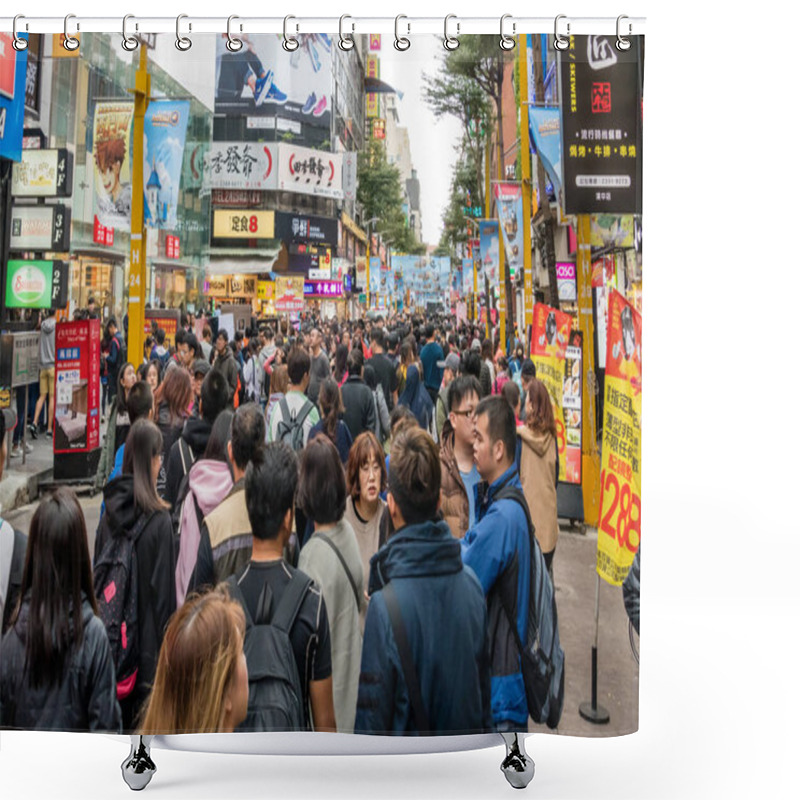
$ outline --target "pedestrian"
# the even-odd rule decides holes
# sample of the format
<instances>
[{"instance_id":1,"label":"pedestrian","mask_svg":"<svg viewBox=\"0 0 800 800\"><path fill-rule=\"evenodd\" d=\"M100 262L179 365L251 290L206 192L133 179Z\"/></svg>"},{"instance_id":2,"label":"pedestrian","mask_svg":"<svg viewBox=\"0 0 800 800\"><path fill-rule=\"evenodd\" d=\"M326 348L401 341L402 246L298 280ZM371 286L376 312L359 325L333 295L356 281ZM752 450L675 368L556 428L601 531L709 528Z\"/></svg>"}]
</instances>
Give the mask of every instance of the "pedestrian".
<instances>
[{"instance_id":1,"label":"pedestrian","mask_svg":"<svg viewBox=\"0 0 800 800\"><path fill-rule=\"evenodd\" d=\"M116 694L116 679L110 644L103 623L98 617L84 515L75 494L68 488L57 488L41 501L32 519L20 590L21 601L14 610L0 649L0 727L33 730L122 732L122 717Z\"/></svg>"},{"instance_id":2,"label":"pedestrian","mask_svg":"<svg viewBox=\"0 0 800 800\"><path fill-rule=\"evenodd\" d=\"M313 534L303 547L299 556L298 569L308 575L321 590L330 623L334 710L338 732L352 733L354 728L362 643L360 608L365 605L362 563L355 534L349 522L343 518L347 495L344 471L337 450L326 437L319 437L306 447L300 457L300 475L297 501L313 524Z\"/></svg>"},{"instance_id":3,"label":"pedestrian","mask_svg":"<svg viewBox=\"0 0 800 800\"><path fill-rule=\"evenodd\" d=\"M372 333L371 345L373 354L366 364L374 369L377 380L382 387L386 405L390 413L397 401L397 375L395 366L386 354L387 340L386 335L382 329L378 328Z\"/></svg>"},{"instance_id":4,"label":"pedestrian","mask_svg":"<svg viewBox=\"0 0 800 800\"><path fill-rule=\"evenodd\" d=\"M525 425L516 429L521 445L519 463L519 475L534 527L535 535L540 545L547 569L552 578L552 565L559 532L557 508L557 462L556 425L551 401L547 389L541 381L534 379L529 384L527 399L528 404Z\"/></svg>"},{"instance_id":5,"label":"pedestrian","mask_svg":"<svg viewBox=\"0 0 800 800\"><path fill-rule=\"evenodd\" d=\"M521 413L520 417L523 422L526 421L527 395L528 388L532 380L536 379L536 368L533 362L529 357L522 361L520 377L522 393L520 401L521 409Z\"/></svg>"},{"instance_id":6,"label":"pedestrian","mask_svg":"<svg viewBox=\"0 0 800 800\"><path fill-rule=\"evenodd\" d=\"M335 357L335 362L333 375L340 388L348 378L347 364L349 352L347 345L342 343L337 346Z\"/></svg>"},{"instance_id":7,"label":"pedestrian","mask_svg":"<svg viewBox=\"0 0 800 800\"><path fill-rule=\"evenodd\" d=\"M284 361L284 352L282 348L277 348L271 365L267 364L270 390L267 405L265 411L265 419L267 423L267 432L269 435L269 421L274 409L285 395L288 390L289 384L288 368Z\"/></svg>"},{"instance_id":8,"label":"pedestrian","mask_svg":"<svg viewBox=\"0 0 800 800\"><path fill-rule=\"evenodd\" d=\"M205 452L191 467L181 483L175 503L172 519L176 554L175 586L177 607L181 606L189 592L213 587L213 562L209 566L210 577L196 578L197 562L199 558L203 527L207 516L214 511L229 494L234 484L228 457L228 447L234 412L224 409L215 419Z\"/></svg>"},{"instance_id":9,"label":"pedestrian","mask_svg":"<svg viewBox=\"0 0 800 800\"><path fill-rule=\"evenodd\" d=\"M252 555L252 531L245 501L244 482L247 467L265 445L265 422L259 406L253 402L239 407L233 416L229 436L225 449L232 479L229 490L220 502L208 511L201 522L197 560L191 585L196 588L218 584L237 572L246 565Z\"/></svg>"},{"instance_id":10,"label":"pedestrian","mask_svg":"<svg viewBox=\"0 0 800 800\"><path fill-rule=\"evenodd\" d=\"M134 547L137 569L138 669L133 687L120 701L125 732L132 731L152 685L159 651L167 623L175 608L175 563L169 507L156 493L156 480L161 461L162 437L158 428L152 421L140 419L132 426L126 442L122 473L104 488L105 513L100 520L95 541L94 564L103 558L105 548L116 536L129 535L138 529Z\"/></svg>"},{"instance_id":11,"label":"pedestrian","mask_svg":"<svg viewBox=\"0 0 800 800\"><path fill-rule=\"evenodd\" d=\"M375 418L375 423L374 432L379 441L383 444L388 438L391 432L390 416L382 385L377 380L375 371L371 365L367 364L364 368L363 373L365 383L372 393L374 402Z\"/></svg>"},{"instance_id":12,"label":"pedestrian","mask_svg":"<svg viewBox=\"0 0 800 800\"><path fill-rule=\"evenodd\" d=\"M94 490L99 492L104 487L113 468L115 454L119 448L126 440L131 425L127 407L128 394L136 382L137 377L134 365L127 361L121 367L118 374L116 390L109 413L108 423L95 477Z\"/></svg>"},{"instance_id":13,"label":"pedestrian","mask_svg":"<svg viewBox=\"0 0 800 800\"><path fill-rule=\"evenodd\" d=\"M437 365L444 360L444 353L441 346L435 338L436 329L432 323L428 323L424 330L424 343L420 353L420 358L424 373L424 385L433 403L435 403L441 384L443 376L443 369Z\"/></svg>"},{"instance_id":14,"label":"pedestrian","mask_svg":"<svg viewBox=\"0 0 800 800\"><path fill-rule=\"evenodd\" d=\"M118 378L122 363L122 350L117 328L115 317L110 317L106 323L105 334L107 341L107 355L105 359L106 370L108 377L108 401L112 402L117 393L118 387Z\"/></svg>"},{"instance_id":15,"label":"pedestrian","mask_svg":"<svg viewBox=\"0 0 800 800\"><path fill-rule=\"evenodd\" d=\"M139 380L145 381L150 385L154 395L161 382L161 363L157 360L143 362L139 367L137 371L137 376Z\"/></svg>"},{"instance_id":16,"label":"pedestrian","mask_svg":"<svg viewBox=\"0 0 800 800\"><path fill-rule=\"evenodd\" d=\"M193 595L170 620L159 656L153 688L147 703L139 735L231 732L246 718L248 695L248 671L244 653L245 621L241 606L230 598L224 586L201 595Z\"/></svg>"},{"instance_id":17,"label":"pedestrian","mask_svg":"<svg viewBox=\"0 0 800 800\"><path fill-rule=\"evenodd\" d=\"M48 437L53 437L53 427L55 400L55 333L56 325L54 309L48 309L45 318L41 323L38 353L39 369L39 397L36 403L31 427L34 437L37 432L37 423L47 401L47 428L46 433Z\"/></svg>"},{"instance_id":18,"label":"pedestrian","mask_svg":"<svg viewBox=\"0 0 800 800\"><path fill-rule=\"evenodd\" d=\"M171 355L169 349L166 345L166 331L160 327L155 330L155 346L151 357L159 360L162 366L162 371L165 371L171 359Z\"/></svg>"},{"instance_id":19,"label":"pedestrian","mask_svg":"<svg viewBox=\"0 0 800 800\"><path fill-rule=\"evenodd\" d=\"M260 403L262 392L262 385L265 372L259 360L259 343L256 338L252 338L249 343L248 347L250 356L243 368L245 401Z\"/></svg>"},{"instance_id":20,"label":"pedestrian","mask_svg":"<svg viewBox=\"0 0 800 800\"><path fill-rule=\"evenodd\" d=\"M521 420L521 411L520 390L518 386L513 380L508 380L503 386L500 394L509 404L515 415L515 421L518 428L525 424Z\"/></svg>"},{"instance_id":21,"label":"pedestrian","mask_svg":"<svg viewBox=\"0 0 800 800\"><path fill-rule=\"evenodd\" d=\"M222 328L217 335L215 357L212 366L212 370L221 373L226 380L228 387L227 407L232 410L234 407L234 396L238 387L239 371L232 350L228 343L229 341L228 331Z\"/></svg>"},{"instance_id":22,"label":"pedestrian","mask_svg":"<svg viewBox=\"0 0 800 800\"><path fill-rule=\"evenodd\" d=\"M528 709L518 650L514 644L509 617L515 621L520 640L524 642L527 638L528 599L530 590L532 554L527 520L523 507L511 498L495 499L495 495L506 486L522 489L515 463L517 437L513 411L503 397L483 397L476 409L474 453L476 466L482 480L475 490L476 520L461 542L463 561L476 573L489 604L489 619L493 622L489 632L490 650L493 654L492 665L492 712L498 732L527 731ZM508 599L509 605L505 614L501 605L501 591Z\"/></svg>"},{"instance_id":23,"label":"pedestrian","mask_svg":"<svg viewBox=\"0 0 800 800\"><path fill-rule=\"evenodd\" d=\"M371 558L387 540L389 531L389 516L381 493L386 490L387 474L383 450L372 432L365 432L356 439L351 449L346 471L348 493L344 516L354 530L361 557L363 586L368 585ZM366 602L361 609L361 620L362 630L366 615Z\"/></svg>"},{"instance_id":24,"label":"pedestrian","mask_svg":"<svg viewBox=\"0 0 800 800\"><path fill-rule=\"evenodd\" d=\"M499 395L502 391L504 385L511 380L508 369L508 363L505 355L501 353L498 353L495 360L496 377L493 382L492 389L492 394Z\"/></svg>"},{"instance_id":25,"label":"pedestrian","mask_svg":"<svg viewBox=\"0 0 800 800\"><path fill-rule=\"evenodd\" d=\"M495 376L494 365L492 359L492 346L490 338L486 338L480 346L481 367L479 380L482 388L482 398L487 397L491 395Z\"/></svg>"},{"instance_id":26,"label":"pedestrian","mask_svg":"<svg viewBox=\"0 0 800 800\"><path fill-rule=\"evenodd\" d=\"M343 465L347 463L353 439L347 426L342 419L343 407L340 388L332 377L328 377L322 382L319 393L319 406L321 410L322 418L312 428L309 434L309 442L313 441L316 436L323 433L335 445Z\"/></svg>"},{"instance_id":27,"label":"pedestrian","mask_svg":"<svg viewBox=\"0 0 800 800\"><path fill-rule=\"evenodd\" d=\"M437 435L434 437L435 441L440 442L446 419L449 413L449 394L448 389L451 384L460 373L461 361L457 351L451 351L443 361L438 363L438 366L443 369L443 376L441 386L435 401L435 421L436 425L435 430Z\"/></svg>"},{"instance_id":28,"label":"pedestrian","mask_svg":"<svg viewBox=\"0 0 800 800\"><path fill-rule=\"evenodd\" d=\"M200 344L203 356L206 360L210 362L212 358L213 347L212 346L212 329L208 324L204 324L202 331L202 340Z\"/></svg>"},{"instance_id":29,"label":"pedestrian","mask_svg":"<svg viewBox=\"0 0 800 800\"><path fill-rule=\"evenodd\" d=\"M493 730L487 631L487 611L480 585L474 573L463 565L459 543L454 540L446 523L438 517L441 475L439 457L433 439L424 431L409 428L393 444L388 506L396 532L372 559L369 582L370 602L365 624L355 732L402 735L425 734L481 733Z\"/></svg>"},{"instance_id":30,"label":"pedestrian","mask_svg":"<svg viewBox=\"0 0 800 800\"><path fill-rule=\"evenodd\" d=\"M228 396L228 385L224 376L218 371L211 369L203 381L200 398L200 416L187 418L180 436L168 452L166 460L166 479L164 499L173 505L178 495L182 480L188 473L193 463L204 455L214 423L220 412L226 408Z\"/></svg>"},{"instance_id":31,"label":"pedestrian","mask_svg":"<svg viewBox=\"0 0 800 800\"><path fill-rule=\"evenodd\" d=\"M374 431L376 427L376 410L374 397L362 378L364 360L362 350L354 347L350 352L347 363L348 377L341 389L344 408L344 420L354 441L363 431Z\"/></svg>"},{"instance_id":32,"label":"pedestrian","mask_svg":"<svg viewBox=\"0 0 800 800\"><path fill-rule=\"evenodd\" d=\"M276 723L266 708L258 703L262 696L251 680L254 674L267 675L266 667L285 675L297 684L299 703L282 709L295 723L291 729L310 730L312 715L314 730L336 732L332 687L331 644L328 616L320 589L309 577L286 562L282 556L292 531L295 500L298 477L297 456L284 442L272 442L259 451L247 468L245 479L245 499L253 536L252 555L247 565L228 580L232 596L243 606L248 624L245 647L251 682L247 717L240 730L268 730ZM249 651L248 644L251 628L266 622L283 623L284 619L294 620L285 631L291 646L291 661L285 661L279 652ZM269 618L265 620L263 614L267 597L271 597ZM262 672L253 671L257 663L266 669ZM286 728L286 715L280 724Z\"/></svg>"},{"instance_id":33,"label":"pedestrian","mask_svg":"<svg viewBox=\"0 0 800 800\"><path fill-rule=\"evenodd\" d=\"M191 378L192 390L192 400L190 417L194 418L198 418L200 414L200 404L202 385L203 381L210 370L212 366L204 359L200 358L193 361Z\"/></svg>"},{"instance_id":34,"label":"pedestrian","mask_svg":"<svg viewBox=\"0 0 800 800\"><path fill-rule=\"evenodd\" d=\"M192 383L188 372L183 368L168 369L163 381L155 391L153 402L155 411L154 420L162 434L163 442L162 463L159 473L157 491L162 498L166 491L166 470L164 462L173 445L181 435L185 422L189 418L192 401Z\"/></svg>"},{"instance_id":35,"label":"pedestrian","mask_svg":"<svg viewBox=\"0 0 800 800\"><path fill-rule=\"evenodd\" d=\"M306 395L306 391L309 381L310 359L308 354L302 347L296 346L290 351L287 366L289 383L285 396L273 407L268 426L268 441L285 441L296 453L306 445L311 428L319 421L319 414L316 408Z\"/></svg>"},{"instance_id":36,"label":"pedestrian","mask_svg":"<svg viewBox=\"0 0 800 800\"><path fill-rule=\"evenodd\" d=\"M450 385L450 412L443 429L440 453L442 474L441 493L441 511L454 537L461 539L475 523L475 501L474 490L481 479L474 461L474 430L475 410L480 400L480 387L476 378L471 375L456 378Z\"/></svg>"},{"instance_id":37,"label":"pedestrian","mask_svg":"<svg viewBox=\"0 0 800 800\"><path fill-rule=\"evenodd\" d=\"M398 405L409 407L416 418L420 427L424 430L429 430L431 425L433 410L433 403L429 394L422 385L419 370L416 364L410 364L407 369L404 389L398 401Z\"/></svg>"},{"instance_id":38,"label":"pedestrian","mask_svg":"<svg viewBox=\"0 0 800 800\"><path fill-rule=\"evenodd\" d=\"M322 348L323 342L322 336L318 328L314 327L309 333L310 375L308 390L307 394L312 403L317 403L321 382L331 375L330 363L329 358Z\"/></svg>"}]
</instances>

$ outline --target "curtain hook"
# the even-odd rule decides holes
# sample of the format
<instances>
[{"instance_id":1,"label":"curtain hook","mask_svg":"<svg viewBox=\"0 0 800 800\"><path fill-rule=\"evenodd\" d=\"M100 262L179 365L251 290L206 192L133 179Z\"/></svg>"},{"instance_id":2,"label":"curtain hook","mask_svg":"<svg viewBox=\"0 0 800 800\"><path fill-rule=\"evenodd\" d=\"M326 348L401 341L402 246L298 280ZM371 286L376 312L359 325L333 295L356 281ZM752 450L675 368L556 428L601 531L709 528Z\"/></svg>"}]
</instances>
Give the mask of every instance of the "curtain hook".
<instances>
[{"instance_id":1,"label":"curtain hook","mask_svg":"<svg viewBox=\"0 0 800 800\"><path fill-rule=\"evenodd\" d=\"M504 31L504 23L506 19L512 18L512 14L505 14L501 17L500 24L500 49L507 51L512 50L516 45L516 41L513 35L511 36L507 36ZM516 34L516 23L512 21L512 34Z\"/></svg>"},{"instance_id":2,"label":"curtain hook","mask_svg":"<svg viewBox=\"0 0 800 800\"><path fill-rule=\"evenodd\" d=\"M291 52L295 51L299 46L299 41L295 38L288 35L288 24L289 20L295 20L296 17L289 15L284 18L283 33L283 39L282 46L286 51ZM299 26L296 26L296 30L299 30Z\"/></svg>"},{"instance_id":3,"label":"curtain hook","mask_svg":"<svg viewBox=\"0 0 800 800\"><path fill-rule=\"evenodd\" d=\"M569 39L562 36L559 32L559 20L564 19L568 19L566 15L561 14L556 16L555 20L554 35L554 48L559 51L566 50L569 46ZM567 20L566 27L566 33L568 37L570 33L570 22Z\"/></svg>"},{"instance_id":4,"label":"curtain hook","mask_svg":"<svg viewBox=\"0 0 800 800\"><path fill-rule=\"evenodd\" d=\"M444 39L443 43L445 48L449 51L457 49L460 43L457 37L453 37L449 36L448 27L450 19L457 19L456 14L449 14L445 17L444 26ZM460 33L460 23L456 21L456 34Z\"/></svg>"},{"instance_id":5,"label":"curtain hook","mask_svg":"<svg viewBox=\"0 0 800 800\"><path fill-rule=\"evenodd\" d=\"M176 40L175 45L178 50L184 52L190 49L192 45L191 39L181 34L180 27L181 20L188 18L188 14L179 14L176 19ZM191 21L189 24L189 30L191 33Z\"/></svg>"},{"instance_id":6,"label":"curtain hook","mask_svg":"<svg viewBox=\"0 0 800 800\"><path fill-rule=\"evenodd\" d=\"M127 24L129 19L134 19L134 15L128 14L123 17L122 32L122 48L129 52L134 50L138 47L139 43L138 39L133 36L128 36L127 31ZM135 27L138 31L138 22Z\"/></svg>"},{"instance_id":7,"label":"curtain hook","mask_svg":"<svg viewBox=\"0 0 800 800\"><path fill-rule=\"evenodd\" d=\"M12 25L13 39L12 44L15 50L20 51L26 50L28 46L28 40L22 38L18 36L18 20L27 18L22 14L14 16ZM28 24L26 21L25 26L25 31L28 32Z\"/></svg>"},{"instance_id":8,"label":"curtain hook","mask_svg":"<svg viewBox=\"0 0 800 800\"><path fill-rule=\"evenodd\" d=\"M620 15L617 19L617 35L616 48L620 51L626 51L630 49L631 43L629 39L623 36L621 31L622 27L622 20L628 20L629 18L625 15ZM628 22L628 36L630 36L632 32L632 26L630 22Z\"/></svg>"},{"instance_id":9,"label":"curtain hook","mask_svg":"<svg viewBox=\"0 0 800 800\"><path fill-rule=\"evenodd\" d=\"M410 39L406 37L399 37L399 21L402 19L407 19L407 15L398 15L395 19L395 36L394 47L399 51L405 51L409 49L411 45ZM410 33L410 24L407 24L408 33Z\"/></svg>"},{"instance_id":10,"label":"curtain hook","mask_svg":"<svg viewBox=\"0 0 800 800\"><path fill-rule=\"evenodd\" d=\"M353 37L352 33L346 36L343 31L343 24L346 19L353 19L350 15L345 14L340 17L339 24L339 40L338 44L341 50L346 51L352 50L355 45L355 41Z\"/></svg>"},{"instance_id":11,"label":"curtain hook","mask_svg":"<svg viewBox=\"0 0 800 800\"><path fill-rule=\"evenodd\" d=\"M233 36L231 32L231 24L233 20L239 19L239 17L235 15L231 15L228 19L227 26L227 36L226 47L231 52L237 52L241 50L244 44L242 40ZM240 31L242 30L242 26L240 24Z\"/></svg>"},{"instance_id":12,"label":"curtain hook","mask_svg":"<svg viewBox=\"0 0 800 800\"><path fill-rule=\"evenodd\" d=\"M70 36L68 29L68 24L70 19L76 19L76 14L66 14L64 22L64 40L62 44L63 48L70 52L77 50L80 46L80 41L78 38ZM79 22L75 25L78 32L80 29Z\"/></svg>"}]
</instances>

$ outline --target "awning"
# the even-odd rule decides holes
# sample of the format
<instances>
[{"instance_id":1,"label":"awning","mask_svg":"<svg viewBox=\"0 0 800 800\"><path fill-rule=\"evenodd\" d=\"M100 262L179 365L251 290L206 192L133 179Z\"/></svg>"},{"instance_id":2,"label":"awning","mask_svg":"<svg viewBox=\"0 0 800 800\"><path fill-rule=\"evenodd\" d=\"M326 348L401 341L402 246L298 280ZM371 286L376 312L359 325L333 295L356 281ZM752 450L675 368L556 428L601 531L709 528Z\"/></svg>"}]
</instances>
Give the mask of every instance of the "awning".
<instances>
[{"instance_id":1,"label":"awning","mask_svg":"<svg viewBox=\"0 0 800 800\"><path fill-rule=\"evenodd\" d=\"M397 94L402 100L402 94L398 92L390 85L376 77L365 76L364 81L364 87L365 93L373 94Z\"/></svg>"}]
</instances>

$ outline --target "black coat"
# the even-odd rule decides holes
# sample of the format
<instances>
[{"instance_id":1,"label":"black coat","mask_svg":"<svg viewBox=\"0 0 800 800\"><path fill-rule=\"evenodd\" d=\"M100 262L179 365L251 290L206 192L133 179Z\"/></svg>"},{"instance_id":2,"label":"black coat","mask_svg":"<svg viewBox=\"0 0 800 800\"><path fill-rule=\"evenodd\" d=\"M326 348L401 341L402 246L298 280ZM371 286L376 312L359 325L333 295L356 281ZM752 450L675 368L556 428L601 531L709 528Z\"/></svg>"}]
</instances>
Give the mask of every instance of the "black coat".
<instances>
[{"instance_id":1,"label":"black coat","mask_svg":"<svg viewBox=\"0 0 800 800\"><path fill-rule=\"evenodd\" d=\"M182 433L165 454L166 481L164 499L171 504L175 504L184 475L188 473L188 469L191 465L187 463L187 470L184 474L179 447L179 442L181 438L188 444L196 460L203 457L209 440L213 424L202 417L196 418L192 417L186 421Z\"/></svg>"},{"instance_id":2,"label":"black coat","mask_svg":"<svg viewBox=\"0 0 800 800\"><path fill-rule=\"evenodd\" d=\"M374 432L377 420L374 396L361 377L350 375L341 388L342 401L345 408L343 419L349 430L354 441L364 430Z\"/></svg>"},{"instance_id":3,"label":"black coat","mask_svg":"<svg viewBox=\"0 0 800 800\"><path fill-rule=\"evenodd\" d=\"M229 345L221 354L217 353L215 357L212 369L221 372L226 379L229 388L228 401L228 407L233 410L234 399L234 395L236 391L239 373L238 365Z\"/></svg>"},{"instance_id":4,"label":"black coat","mask_svg":"<svg viewBox=\"0 0 800 800\"><path fill-rule=\"evenodd\" d=\"M144 527L136 543L138 574L138 639L140 655L139 671L131 702L135 706L140 706L146 698L153 683L160 648L169 618L176 609L175 566L172 525L169 512L162 510L154 513ZM95 543L94 561L96 562L106 541L117 532L132 530L141 512L135 504L133 494L133 476L124 474L108 483L104 490L105 512L101 519Z\"/></svg>"},{"instance_id":5,"label":"black coat","mask_svg":"<svg viewBox=\"0 0 800 800\"><path fill-rule=\"evenodd\" d=\"M84 630L82 644L69 656L63 680L55 686L31 688L24 673L27 633L30 608L30 594L23 601L17 621L3 638L0 654L0 726L30 730L122 732L121 710L116 698L116 680L109 642L102 622L94 613L88 600L84 597L82 605L82 615Z\"/></svg>"}]
</instances>

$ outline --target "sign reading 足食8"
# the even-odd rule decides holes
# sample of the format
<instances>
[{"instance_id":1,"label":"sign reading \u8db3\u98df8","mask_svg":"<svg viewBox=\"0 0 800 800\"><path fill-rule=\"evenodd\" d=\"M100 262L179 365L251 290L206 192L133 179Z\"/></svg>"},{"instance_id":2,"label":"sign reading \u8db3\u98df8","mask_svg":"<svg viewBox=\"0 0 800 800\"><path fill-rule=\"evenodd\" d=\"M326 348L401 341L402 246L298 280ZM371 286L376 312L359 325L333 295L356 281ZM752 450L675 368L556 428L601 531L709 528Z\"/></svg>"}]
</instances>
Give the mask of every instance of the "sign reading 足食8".
<instances>
[{"instance_id":1,"label":"sign reading \u8db3\u98df8","mask_svg":"<svg viewBox=\"0 0 800 800\"><path fill-rule=\"evenodd\" d=\"M214 213L214 219L213 234L214 238L245 238L249 239L256 238L274 238L274 211L235 210L217 209Z\"/></svg>"}]
</instances>

